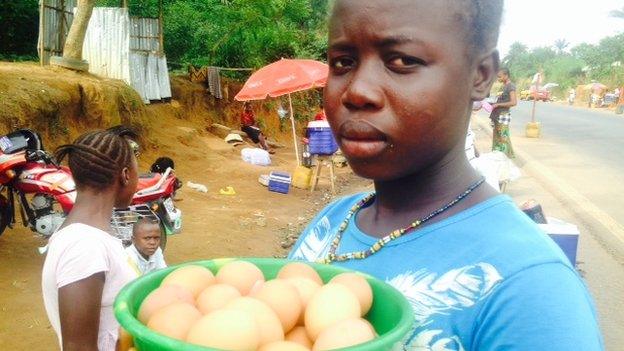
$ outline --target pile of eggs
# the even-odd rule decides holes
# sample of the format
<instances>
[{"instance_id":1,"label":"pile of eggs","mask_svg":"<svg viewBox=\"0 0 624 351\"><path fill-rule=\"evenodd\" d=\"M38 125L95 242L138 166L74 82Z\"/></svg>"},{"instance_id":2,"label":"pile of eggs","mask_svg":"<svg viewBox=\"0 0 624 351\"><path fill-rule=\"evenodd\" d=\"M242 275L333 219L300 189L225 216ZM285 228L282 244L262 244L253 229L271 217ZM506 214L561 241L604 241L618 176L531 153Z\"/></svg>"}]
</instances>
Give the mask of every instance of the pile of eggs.
<instances>
[{"instance_id":1,"label":"pile of eggs","mask_svg":"<svg viewBox=\"0 0 624 351\"><path fill-rule=\"evenodd\" d=\"M267 281L259 268L248 261L233 261L221 267L216 276L207 268L196 265L189 265L178 268L165 277L160 286L144 299L138 312L138 319L152 330L167 336L194 344L217 349L237 351L317 351L330 350L357 345L374 339L377 335L372 325L363 318L372 306L373 300L372 289L364 277L355 273L345 273L337 275L325 285L316 271L309 265L296 262L285 265L279 272L276 279Z\"/></svg>"}]
</instances>

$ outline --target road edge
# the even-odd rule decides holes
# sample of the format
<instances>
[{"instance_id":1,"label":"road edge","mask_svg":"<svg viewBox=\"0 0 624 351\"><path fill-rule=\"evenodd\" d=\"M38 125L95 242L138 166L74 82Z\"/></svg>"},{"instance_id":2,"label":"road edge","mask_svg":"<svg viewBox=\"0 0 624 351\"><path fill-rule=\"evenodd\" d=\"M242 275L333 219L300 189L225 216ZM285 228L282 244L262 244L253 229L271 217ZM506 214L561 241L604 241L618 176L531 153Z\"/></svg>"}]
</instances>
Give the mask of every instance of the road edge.
<instances>
[{"instance_id":1,"label":"road edge","mask_svg":"<svg viewBox=\"0 0 624 351\"><path fill-rule=\"evenodd\" d=\"M624 227L608 214L579 192L572 186L526 152L516 146L514 144L514 152L516 156L516 160L523 164L524 170L529 173L550 192L587 227L593 229L592 233L606 248L610 252L616 255L619 260L624 259ZM484 117L476 115L474 119L477 125L492 135L492 129L488 121L484 121Z\"/></svg>"}]
</instances>

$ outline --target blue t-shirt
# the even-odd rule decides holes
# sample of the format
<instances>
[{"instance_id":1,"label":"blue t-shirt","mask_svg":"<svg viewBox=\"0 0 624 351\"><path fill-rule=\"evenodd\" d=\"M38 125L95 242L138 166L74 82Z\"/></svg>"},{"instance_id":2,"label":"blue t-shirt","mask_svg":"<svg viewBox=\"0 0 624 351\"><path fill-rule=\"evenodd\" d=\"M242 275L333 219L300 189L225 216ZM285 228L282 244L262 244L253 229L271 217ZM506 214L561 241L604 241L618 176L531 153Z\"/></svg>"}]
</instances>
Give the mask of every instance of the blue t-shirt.
<instances>
[{"instance_id":1,"label":"blue t-shirt","mask_svg":"<svg viewBox=\"0 0 624 351\"><path fill-rule=\"evenodd\" d=\"M416 321L415 328L406 338L404 350L443 350L448 351L471 350L536 350L564 351L576 350L591 351L604 349L592 300L581 278L555 243L518 209L508 196L499 195L443 220L423 227L391 242L377 253L363 260L352 260L333 264L367 273L391 284L405 295L413 307ZM334 202L317 215L300 237L289 258L314 261L325 257L341 223L352 206L366 195L358 194ZM353 216L338 249L337 254L367 250L377 239L364 233L358 229Z\"/></svg>"}]
</instances>

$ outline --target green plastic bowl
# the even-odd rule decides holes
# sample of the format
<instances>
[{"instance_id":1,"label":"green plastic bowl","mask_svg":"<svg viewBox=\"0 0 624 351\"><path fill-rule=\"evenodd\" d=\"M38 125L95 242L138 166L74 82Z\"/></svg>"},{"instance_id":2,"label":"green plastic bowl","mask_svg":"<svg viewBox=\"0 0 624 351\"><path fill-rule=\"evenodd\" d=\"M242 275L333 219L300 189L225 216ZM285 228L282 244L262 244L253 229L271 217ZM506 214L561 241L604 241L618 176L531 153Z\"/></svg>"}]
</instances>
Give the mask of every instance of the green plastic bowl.
<instances>
[{"instance_id":1,"label":"green plastic bowl","mask_svg":"<svg viewBox=\"0 0 624 351\"><path fill-rule=\"evenodd\" d=\"M121 326L131 334L134 338L135 347L140 351L200 351L217 350L187 343L159 334L149 329L136 319L139 308L145 297L159 286L161 282L169 273L177 268L187 265L198 265L206 267L216 274L220 267L227 263L238 259L230 258L190 262L151 273L136 280L124 287L115 300L114 309L115 315ZM390 350L405 337L412 327L414 320L412 308L404 296L391 286L382 281L364 274L373 289L374 302L366 318L375 328L380 337L372 341L357 346L338 349L342 351L369 351ZM281 267L293 261L283 259L261 258L240 258L259 266L267 280L275 278ZM340 273L353 271L334 266L309 263L319 274L325 283Z\"/></svg>"}]
</instances>

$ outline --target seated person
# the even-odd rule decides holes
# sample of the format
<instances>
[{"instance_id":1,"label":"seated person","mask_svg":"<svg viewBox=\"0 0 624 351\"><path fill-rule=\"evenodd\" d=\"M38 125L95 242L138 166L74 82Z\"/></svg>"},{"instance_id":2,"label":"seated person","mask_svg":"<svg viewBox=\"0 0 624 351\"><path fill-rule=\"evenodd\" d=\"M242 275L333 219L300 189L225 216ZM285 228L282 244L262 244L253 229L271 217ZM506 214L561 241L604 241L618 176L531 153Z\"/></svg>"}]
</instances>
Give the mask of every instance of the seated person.
<instances>
[{"instance_id":1,"label":"seated person","mask_svg":"<svg viewBox=\"0 0 624 351\"><path fill-rule=\"evenodd\" d=\"M163 253L160 247L161 235L161 229L157 220L143 217L135 223L133 229L132 244L125 249L135 269L142 275L149 273L153 271L167 267L164 258Z\"/></svg>"},{"instance_id":2,"label":"seated person","mask_svg":"<svg viewBox=\"0 0 624 351\"><path fill-rule=\"evenodd\" d=\"M246 102L244 105L244 110L241 116L241 130L246 133L253 142L257 144L260 144L261 148L267 151L271 154L274 154L274 151L269 149L264 136L260 129L257 125L255 120L255 116L250 103Z\"/></svg>"}]
</instances>

